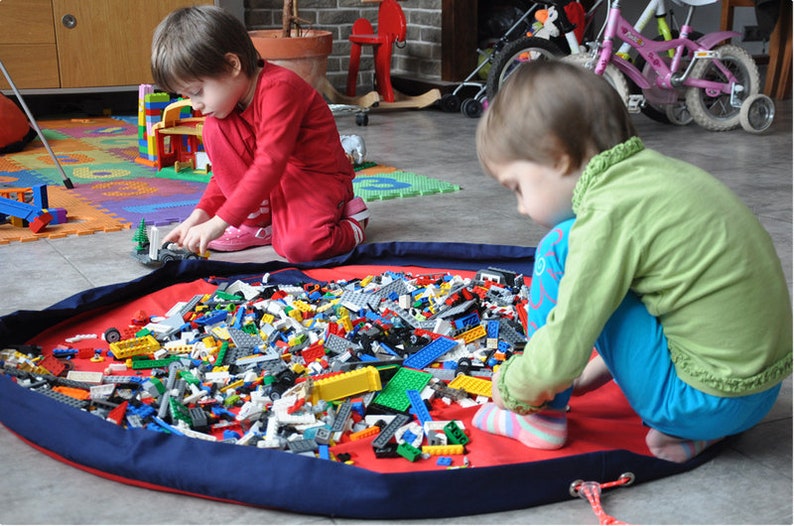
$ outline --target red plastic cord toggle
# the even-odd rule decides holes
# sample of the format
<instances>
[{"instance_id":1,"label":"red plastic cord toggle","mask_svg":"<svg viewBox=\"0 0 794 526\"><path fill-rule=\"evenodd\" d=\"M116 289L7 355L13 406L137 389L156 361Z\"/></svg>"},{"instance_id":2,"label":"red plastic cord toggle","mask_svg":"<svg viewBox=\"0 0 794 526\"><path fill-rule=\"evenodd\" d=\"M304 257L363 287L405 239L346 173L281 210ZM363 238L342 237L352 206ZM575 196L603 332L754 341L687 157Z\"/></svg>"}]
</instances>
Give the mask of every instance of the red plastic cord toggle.
<instances>
[{"instance_id":1,"label":"red plastic cord toggle","mask_svg":"<svg viewBox=\"0 0 794 526\"><path fill-rule=\"evenodd\" d=\"M635 477L632 473L624 473L616 481L604 483L600 483L593 481L586 481L578 480L573 482L570 487L570 494L575 497L578 496L587 499L599 520L599 524L603 525L628 524L609 515L602 509L600 496L602 489L625 485L629 485L633 482Z\"/></svg>"}]
</instances>

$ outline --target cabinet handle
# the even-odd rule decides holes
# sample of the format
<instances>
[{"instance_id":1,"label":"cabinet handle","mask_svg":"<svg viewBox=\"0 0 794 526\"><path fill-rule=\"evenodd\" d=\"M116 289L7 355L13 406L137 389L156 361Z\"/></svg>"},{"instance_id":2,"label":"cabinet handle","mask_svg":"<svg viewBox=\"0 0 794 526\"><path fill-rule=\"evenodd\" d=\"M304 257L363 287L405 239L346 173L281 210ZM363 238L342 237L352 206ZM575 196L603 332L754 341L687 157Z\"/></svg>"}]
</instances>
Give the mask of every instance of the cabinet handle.
<instances>
[{"instance_id":1,"label":"cabinet handle","mask_svg":"<svg viewBox=\"0 0 794 526\"><path fill-rule=\"evenodd\" d=\"M62 17L61 21L63 25L64 26L69 29L73 29L77 25L77 21L75 16L71 14L67 14Z\"/></svg>"}]
</instances>

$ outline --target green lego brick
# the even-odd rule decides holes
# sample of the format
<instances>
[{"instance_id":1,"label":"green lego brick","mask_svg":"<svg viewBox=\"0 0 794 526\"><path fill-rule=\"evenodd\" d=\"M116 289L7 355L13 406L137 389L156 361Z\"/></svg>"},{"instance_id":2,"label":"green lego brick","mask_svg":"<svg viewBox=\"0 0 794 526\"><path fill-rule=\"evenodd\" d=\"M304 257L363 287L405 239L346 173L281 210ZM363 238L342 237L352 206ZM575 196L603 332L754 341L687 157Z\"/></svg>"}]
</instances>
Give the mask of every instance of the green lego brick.
<instances>
[{"instance_id":1,"label":"green lego brick","mask_svg":"<svg viewBox=\"0 0 794 526\"><path fill-rule=\"evenodd\" d=\"M410 406L410 401L405 391L412 390L421 391L433 376L431 374L406 368L401 368L372 402L402 412L406 411Z\"/></svg>"}]
</instances>

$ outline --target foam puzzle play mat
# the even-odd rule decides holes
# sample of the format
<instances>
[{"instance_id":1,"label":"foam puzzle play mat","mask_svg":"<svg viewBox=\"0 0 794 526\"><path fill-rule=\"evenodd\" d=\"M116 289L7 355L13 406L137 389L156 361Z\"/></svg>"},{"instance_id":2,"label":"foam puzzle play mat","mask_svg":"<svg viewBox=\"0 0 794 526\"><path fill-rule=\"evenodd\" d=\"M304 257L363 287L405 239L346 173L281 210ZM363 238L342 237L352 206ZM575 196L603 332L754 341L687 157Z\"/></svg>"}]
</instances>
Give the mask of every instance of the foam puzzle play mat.
<instances>
[{"instance_id":1,"label":"foam puzzle play mat","mask_svg":"<svg viewBox=\"0 0 794 526\"><path fill-rule=\"evenodd\" d=\"M653 458L643 441L647 430L613 383L570 402L568 443L557 451L532 450L511 439L480 431L471 424L476 409L490 398L492 373L507 357L524 349L527 284L535 249L523 247L437 243L367 244L342 257L296 266L281 262L238 264L200 260L171 262L137 280L85 291L41 311L18 311L0 319L0 422L32 446L71 465L114 480L153 489L308 514L379 519L450 517L515 509L586 496L595 511L600 488L647 481L691 469L709 458L703 455L683 465Z\"/></svg>"},{"instance_id":2,"label":"foam puzzle play mat","mask_svg":"<svg viewBox=\"0 0 794 526\"><path fill-rule=\"evenodd\" d=\"M149 225L167 225L184 220L197 204L211 175L210 166L170 161L161 166L156 155L150 152L152 139L146 137L146 126L153 127L159 118L144 125L134 123L135 118L113 117L95 117L86 119L59 119L42 121L40 125L59 165L55 163L42 141L36 139L20 152L0 156L0 244L114 231L137 226L142 219ZM361 159L354 167L356 176L353 182L354 192L366 201L416 197L459 191L460 187L451 183L369 160ZM26 228L28 223L40 218L47 210L50 221L39 228ZM36 200L29 197L42 188L47 200ZM72 188L64 187L64 173ZM6 215L17 221L5 223ZM193 150L201 147L193 144Z\"/></svg>"}]
</instances>

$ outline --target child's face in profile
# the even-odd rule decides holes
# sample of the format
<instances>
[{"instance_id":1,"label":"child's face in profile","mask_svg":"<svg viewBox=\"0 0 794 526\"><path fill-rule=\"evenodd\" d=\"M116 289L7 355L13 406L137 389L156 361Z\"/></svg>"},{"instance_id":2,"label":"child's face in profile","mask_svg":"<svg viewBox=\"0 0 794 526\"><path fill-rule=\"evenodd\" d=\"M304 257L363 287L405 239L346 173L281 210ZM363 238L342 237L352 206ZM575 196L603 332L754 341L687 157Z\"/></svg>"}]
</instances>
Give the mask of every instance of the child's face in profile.
<instances>
[{"instance_id":1,"label":"child's face in profile","mask_svg":"<svg viewBox=\"0 0 794 526\"><path fill-rule=\"evenodd\" d=\"M179 94L190 99L193 107L205 116L211 116L219 119L223 119L230 115L241 101L245 107L249 101L244 101L250 90L251 80L240 70L238 60L231 70L217 77L195 79L184 83L179 86Z\"/></svg>"},{"instance_id":2,"label":"child's face in profile","mask_svg":"<svg viewBox=\"0 0 794 526\"><path fill-rule=\"evenodd\" d=\"M489 168L494 177L501 185L515 193L517 200L519 213L527 216L540 225L550 228L563 221L573 217L572 204L573 190L581 172L570 173L558 166L549 166L525 160L491 164Z\"/></svg>"}]
</instances>

